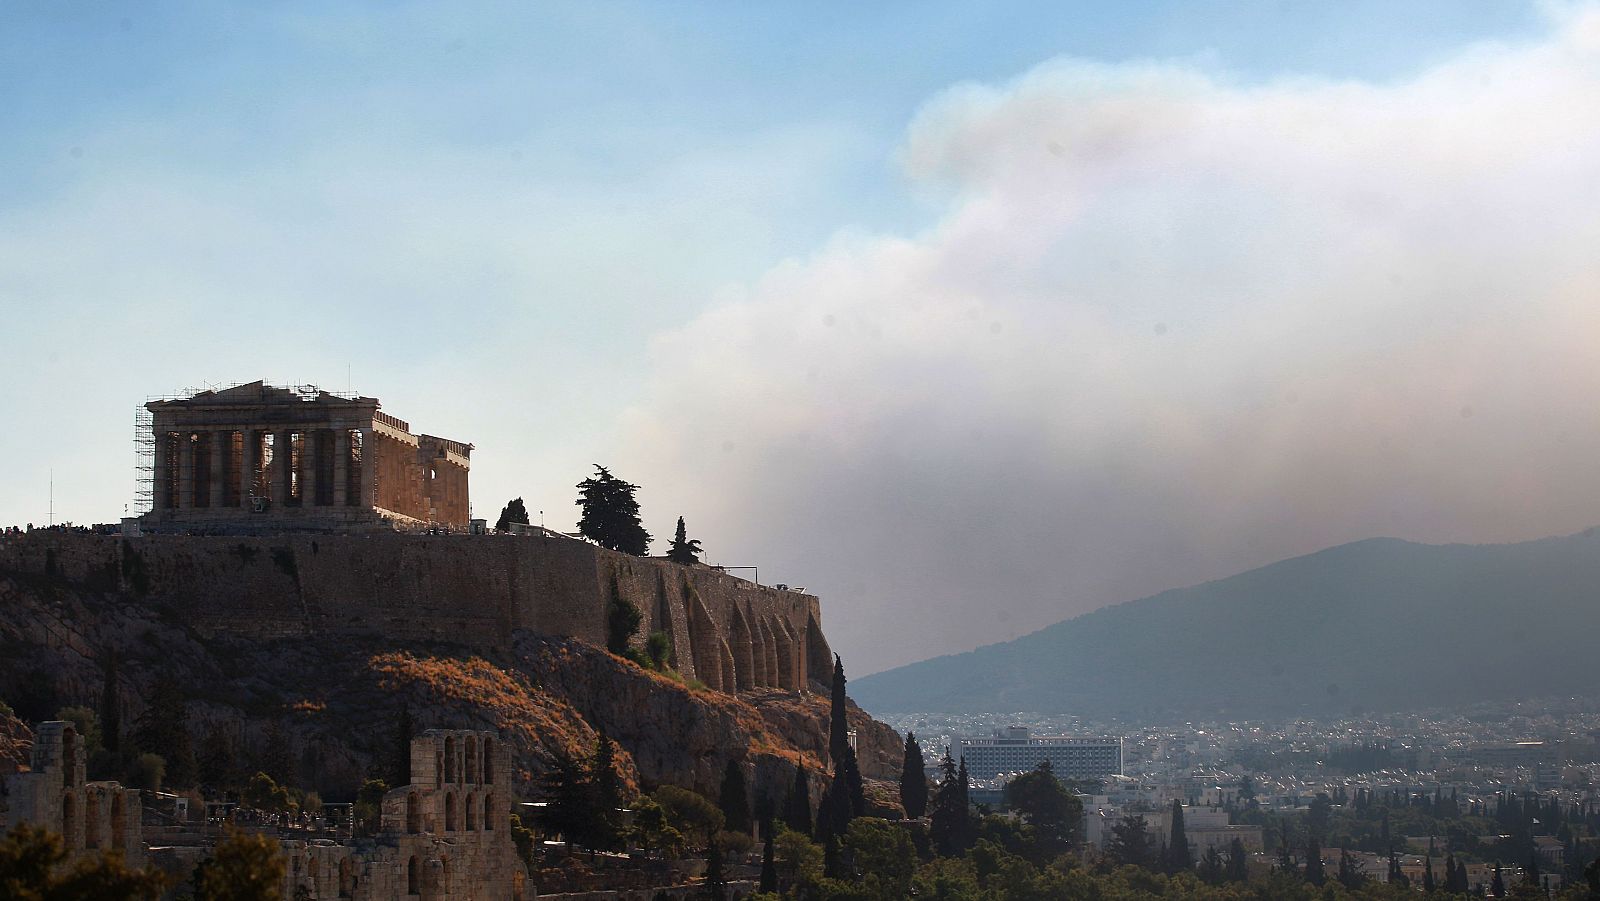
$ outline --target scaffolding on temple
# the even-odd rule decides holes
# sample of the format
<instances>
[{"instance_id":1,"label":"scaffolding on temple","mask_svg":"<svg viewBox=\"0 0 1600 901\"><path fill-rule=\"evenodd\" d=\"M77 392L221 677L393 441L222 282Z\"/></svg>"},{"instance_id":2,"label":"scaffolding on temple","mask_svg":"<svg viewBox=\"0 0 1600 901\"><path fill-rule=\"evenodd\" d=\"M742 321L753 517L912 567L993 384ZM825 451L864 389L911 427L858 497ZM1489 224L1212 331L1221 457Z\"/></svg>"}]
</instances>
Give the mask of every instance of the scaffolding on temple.
<instances>
[{"instance_id":1,"label":"scaffolding on temple","mask_svg":"<svg viewBox=\"0 0 1600 901\"><path fill-rule=\"evenodd\" d=\"M135 408L135 483L134 498L130 515L140 516L151 511L154 503L154 480L156 441L153 426L153 414L143 404Z\"/></svg>"}]
</instances>

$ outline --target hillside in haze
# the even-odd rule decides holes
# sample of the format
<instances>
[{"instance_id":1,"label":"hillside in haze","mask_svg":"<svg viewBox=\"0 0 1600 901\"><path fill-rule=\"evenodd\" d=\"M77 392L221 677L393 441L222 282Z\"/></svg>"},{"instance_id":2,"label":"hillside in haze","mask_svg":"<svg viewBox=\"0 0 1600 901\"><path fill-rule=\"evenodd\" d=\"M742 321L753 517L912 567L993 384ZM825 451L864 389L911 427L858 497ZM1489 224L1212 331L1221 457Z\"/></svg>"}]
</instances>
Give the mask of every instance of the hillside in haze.
<instances>
[{"instance_id":1,"label":"hillside in haze","mask_svg":"<svg viewBox=\"0 0 1600 901\"><path fill-rule=\"evenodd\" d=\"M1485 700L1588 693L1600 687L1600 530L1509 545L1424 545L1389 538L1351 543L1215 581L1093 611L1014 640L862 677L851 683L851 697L871 712L1058 712L1097 716L1247 717L1276 714L1398 710Z\"/></svg>"}]
</instances>

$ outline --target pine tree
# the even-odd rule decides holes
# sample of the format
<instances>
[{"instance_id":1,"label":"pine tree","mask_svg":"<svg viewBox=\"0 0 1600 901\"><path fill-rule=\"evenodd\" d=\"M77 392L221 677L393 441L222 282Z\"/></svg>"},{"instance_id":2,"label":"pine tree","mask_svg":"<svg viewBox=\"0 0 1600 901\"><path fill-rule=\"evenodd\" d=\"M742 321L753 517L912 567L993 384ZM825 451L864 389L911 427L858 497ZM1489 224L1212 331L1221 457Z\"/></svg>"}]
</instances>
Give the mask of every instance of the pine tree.
<instances>
[{"instance_id":1,"label":"pine tree","mask_svg":"<svg viewBox=\"0 0 1600 901\"><path fill-rule=\"evenodd\" d=\"M1226 869L1224 861L1214 845L1210 845L1202 856L1198 869L1198 873L1201 880L1208 885L1216 885L1222 883L1226 877Z\"/></svg>"},{"instance_id":2,"label":"pine tree","mask_svg":"<svg viewBox=\"0 0 1600 901\"><path fill-rule=\"evenodd\" d=\"M1186 834L1183 810L1181 802L1175 799L1172 803L1171 824L1167 852L1166 870L1173 874L1187 872L1193 868L1192 854Z\"/></svg>"},{"instance_id":3,"label":"pine tree","mask_svg":"<svg viewBox=\"0 0 1600 901\"><path fill-rule=\"evenodd\" d=\"M687 539L684 517L680 516L677 521L675 534L666 557L673 562L685 565L692 565L699 562L699 557L703 552L700 541Z\"/></svg>"},{"instance_id":4,"label":"pine tree","mask_svg":"<svg viewBox=\"0 0 1600 901\"><path fill-rule=\"evenodd\" d=\"M792 830L808 836L812 834L813 826L809 789L809 782L803 761L796 769L795 778L784 804L783 817L784 823Z\"/></svg>"},{"instance_id":5,"label":"pine tree","mask_svg":"<svg viewBox=\"0 0 1600 901\"><path fill-rule=\"evenodd\" d=\"M855 752L850 742L847 715L846 681L841 658L836 654L831 690L830 721L829 739L830 743L830 756L834 765L834 783L843 783L845 821L865 813L864 787Z\"/></svg>"},{"instance_id":6,"label":"pine tree","mask_svg":"<svg viewBox=\"0 0 1600 901\"><path fill-rule=\"evenodd\" d=\"M121 706L118 694L118 662L116 650L112 648L107 651L102 663L103 682L99 713L102 746L108 751L114 754L120 750L121 732Z\"/></svg>"},{"instance_id":7,"label":"pine tree","mask_svg":"<svg viewBox=\"0 0 1600 901\"><path fill-rule=\"evenodd\" d=\"M640 524L639 507L634 495L637 486L615 477L605 467L595 464L596 475L579 483L580 497L575 503L583 509L578 526L580 534L609 549L638 556L647 555L651 535Z\"/></svg>"},{"instance_id":8,"label":"pine tree","mask_svg":"<svg viewBox=\"0 0 1600 901\"><path fill-rule=\"evenodd\" d=\"M764 830L766 834L763 846L762 862L758 892L770 894L775 894L778 890L774 850L774 834L775 830L769 822Z\"/></svg>"},{"instance_id":9,"label":"pine tree","mask_svg":"<svg viewBox=\"0 0 1600 901\"><path fill-rule=\"evenodd\" d=\"M1151 858L1153 846L1146 819L1141 815L1126 816L1112 827L1112 837L1107 844L1106 855L1120 866L1136 866L1151 869L1153 862Z\"/></svg>"},{"instance_id":10,"label":"pine tree","mask_svg":"<svg viewBox=\"0 0 1600 901\"><path fill-rule=\"evenodd\" d=\"M506 504L495 524L495 530L502 533L509 531L511 523L529 524L530 520L522 497L517 497Z\"/></svg>"},{"instance_id":11,"label":"pine tree","mask_svg":"<svg viewBox=\"0 0 1600 901\"><path fill-rule=\"evenodd\" d=\"M914 734L908 732L905 744L904 755L899 785L901 802L907 817L913 819L921 818L925 814L928 800L928 785L925 770L926 764L920 747Z\"/></svg>"},{"instance_id":12,"label":"pine tree","mask_svg":"<svg viewBox=\"0 0 1600 901\"><path fill-rule=\"evenodd\" d=\"M745 777L742 769L735 761L731 760L727 764L719 795L719 806L725 818L725 827L729 832L749 833L751 827L748 794Z\"/></svg>"}]
</instances>

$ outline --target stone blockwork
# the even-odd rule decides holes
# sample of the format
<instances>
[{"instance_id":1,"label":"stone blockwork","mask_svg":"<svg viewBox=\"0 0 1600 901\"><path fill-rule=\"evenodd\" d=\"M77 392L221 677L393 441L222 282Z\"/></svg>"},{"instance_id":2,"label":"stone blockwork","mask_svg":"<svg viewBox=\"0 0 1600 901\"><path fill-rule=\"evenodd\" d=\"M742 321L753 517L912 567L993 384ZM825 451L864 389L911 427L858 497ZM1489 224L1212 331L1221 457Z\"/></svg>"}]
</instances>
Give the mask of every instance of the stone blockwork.
<instances>
[{"instance_id":1,"label":"stone blockwork","mask_svg":"<svg viewBox=\"0 0 1600 901\"><path fill-rule=\"evenodd\" d=\"M380 829L376 836L337 843L283 842L288 865L282 890L283 901L299 898L350 898L359 901L403 901L407 899L461 899L465 901L510 901L534 895L526 889L526 874L514 848L509 827L511 762L508 748L490 732L430 730L411 741L411 784L389 791L383 799Z\"/></svg>"},{"instance_id":2,"label":"stone blockwork","mask_svg":"<svg viewBox=\"0 0 1600 901\"><path fill-rule=\"evenodd\" d=\"M6 776L5 789L9 810L0 819L0 835L22 823L32 823L62 835L70 859L117 850L133 865L142 865L144 858L139 793L113 782L89 782L85 780L86 752L83 740L71 723L59 721L41 723L35 735L30 762L31 771Z\"/></svg>"},{"instance_id":3,"label":"stone blockwork","mask_svg":"<svg viewBox=\"0 0 1600 901\"><path fill-rule=\"evenodd\" d=\"M662 559L633 557L560 536L407 535L147 536L135 538L38 532L0 541L0 570L65 578L101 590L126 594L178 614L199 633L262 639L307 635L353 634L490 649L508 648L515 629L571 637L604 647L608 609L618 598L633 604L643 613L637 641L658 630L670 635L675 669L714 688L730 692L762 688L801 689L830 679L832 654L822 631L818 598L800 592L761 586L703 566L685 567Z\"/></svg>"}]
</instances>

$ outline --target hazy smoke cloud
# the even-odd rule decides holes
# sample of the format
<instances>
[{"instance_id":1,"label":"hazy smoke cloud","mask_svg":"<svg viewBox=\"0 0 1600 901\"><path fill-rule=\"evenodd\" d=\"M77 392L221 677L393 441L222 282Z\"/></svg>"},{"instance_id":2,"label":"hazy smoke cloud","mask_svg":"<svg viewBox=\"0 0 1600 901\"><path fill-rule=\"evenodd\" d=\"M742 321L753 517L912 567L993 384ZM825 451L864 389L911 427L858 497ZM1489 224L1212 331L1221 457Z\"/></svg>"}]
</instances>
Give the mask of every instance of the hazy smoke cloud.
<instances>
[{"instance_id":1,"label":"hazy smoke cloud","mask_svg":"<svg viewBox=\"0 0 1600 901\"><path fill-rule=\"evenodd\" d=\"M763 580L790 579L824 595L828 632L856 674L1004 638L1109 603L1362 537L1492 541L1577 530L1600 522L1600 339L1600 14L1566 15L1540 43L1477 47L1398 84L1293 80L1244 85L1194 65L1050 63L1004 86L959 86L928 104L908 131L902 160L915 185L947 206L934 227L916 236L842 237L810 259L786 264L655 345L656 374L646 399L625 420L623 473L645 485L651 514L686 513L719 562L763 564Z\"/></svg>"}]
</instances>

